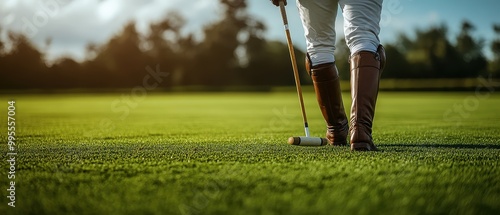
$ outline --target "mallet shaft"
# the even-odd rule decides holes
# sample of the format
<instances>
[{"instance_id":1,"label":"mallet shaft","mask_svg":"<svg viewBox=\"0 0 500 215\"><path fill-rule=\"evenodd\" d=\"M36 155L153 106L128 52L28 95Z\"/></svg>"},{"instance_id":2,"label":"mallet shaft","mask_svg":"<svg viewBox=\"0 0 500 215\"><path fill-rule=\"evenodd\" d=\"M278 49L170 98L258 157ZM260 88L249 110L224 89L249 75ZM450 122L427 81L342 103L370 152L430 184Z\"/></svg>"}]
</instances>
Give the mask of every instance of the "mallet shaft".
<instances>
[{"instance_id":1,"label":"mallet shaft","mask_svg":"<svg viewBox=\"0 0 500 215\"><path fill-rule=\"evenodd\" d=\"M283 1L280 1L279 6L280 4L280 9L285 29L286 37L292 65L292 69L293 69L296 87L299 100L304 124L305 133L306 137L310 136L305 108L303 98L301 85L296 60L296 58L292 41L289 29L287 16L286 13L285 6Z\"/></svg>"}]
</instances>

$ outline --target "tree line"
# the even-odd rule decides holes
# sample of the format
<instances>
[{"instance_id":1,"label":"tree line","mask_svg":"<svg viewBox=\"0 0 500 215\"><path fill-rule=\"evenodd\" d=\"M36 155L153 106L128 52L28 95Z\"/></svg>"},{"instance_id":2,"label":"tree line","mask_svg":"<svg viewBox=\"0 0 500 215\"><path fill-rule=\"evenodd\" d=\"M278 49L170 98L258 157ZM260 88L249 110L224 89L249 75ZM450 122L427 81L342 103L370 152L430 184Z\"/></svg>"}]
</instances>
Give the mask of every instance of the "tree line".
<instances>
[{"instance_id":1,"label":"tree line","mask_svg":"<svg viewBox=\"0 0 500 215\"><path fill-rule=\"evenodd\" d=\"M218 20L203 27L203 36L200 40L192 34L182 35L181 31L187 22L177 12L170 12L163 20L149 24L149 31L143 34L137 31L135 22L131 22L124 26L122 30L103 44L89 44L86 49L86 59L80 62L68 57L62 57L49 64L45 58L46 53L35 47L25 35L9 31L7 41L0 41L0 88L7 89L127 88L141 85L147 73L145 67L158 65L161 71L169 74L161 84L163 88L182 86L260 86L264 87L294 85L294 80L287 45L279 41L269 41L264 38L266 27L263 22L247 14L246 0L219 0L224 12ZM395 42L385 45L388 58L387 66L382 76L384 78L418 79L429 78L465 78L486 75L500 77L500 25L492 26L497 38L488 45L483 39L473 37L474 27L472 23L464 21L461 27L461 32L450 42L446 25L432 26L426 29L416 29L414 38L402 33ZM342 79L349 79L348 60L349 53L344 40L340 40L337 45L336 57ZM296 49L300 71L305 71L303 61L305 54L300 50ZM483 53L484 46L489 46L493 54L493 59L486 58ZM311 83L310 79L305 72L301 72L302 83Z\"/></svg>"}]
</instances>

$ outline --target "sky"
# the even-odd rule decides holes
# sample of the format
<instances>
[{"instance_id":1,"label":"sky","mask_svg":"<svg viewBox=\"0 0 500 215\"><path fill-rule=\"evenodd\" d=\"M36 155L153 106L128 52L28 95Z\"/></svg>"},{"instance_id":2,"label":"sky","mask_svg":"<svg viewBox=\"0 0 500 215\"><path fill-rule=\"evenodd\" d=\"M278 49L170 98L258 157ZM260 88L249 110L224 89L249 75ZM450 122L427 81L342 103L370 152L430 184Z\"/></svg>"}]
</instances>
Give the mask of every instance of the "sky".
<instances>
[{"instance_id":1,"label":"sky","mask_svg":"<svg viewBox=\"0 0 500 215\"><path fill-rule=\"evenodd\" d=\"M6 38L6 30L21 32L25 34L34 42L36 46L45 51L49 60L55 59L62 56L69 56L79 60L84 59L85 48L88 43L103 44L122 29L124 25L132 20L136 22L139 31L146 32L148 23L159 20L168 15L170 11L177 11L184 16L187 22L183 33L193 32L201 38L201 27L208 23L216 21L220 17L222 10L217 0L1 0L0 5L0 25L3 29L0 36ZM435 25L443 23L449 27L449 35L452 39L460 30L460 25L463 20L469 20L476 28L473 35L484 38L488 45L495 36L491 26L496 23L500 25L500 17L498 13L500 6L500 0L384 0L382 15L380 39L382 43L389 43L394 41L401 32L411 36L416 28L424 29L431 25ZM286 41L279 9L266 0L247 0L249 13L266 24L267 28L266 37L269 39ZM294 0L289 0L287 11L294 45L305 50L304 33ZM336 23L337 35L341 38L343 22L341 11L339 10ZM491 55L488 48L484 48L486 55ZM52 43L47 45L48 38Z\"/></svg>"}]
</instances>

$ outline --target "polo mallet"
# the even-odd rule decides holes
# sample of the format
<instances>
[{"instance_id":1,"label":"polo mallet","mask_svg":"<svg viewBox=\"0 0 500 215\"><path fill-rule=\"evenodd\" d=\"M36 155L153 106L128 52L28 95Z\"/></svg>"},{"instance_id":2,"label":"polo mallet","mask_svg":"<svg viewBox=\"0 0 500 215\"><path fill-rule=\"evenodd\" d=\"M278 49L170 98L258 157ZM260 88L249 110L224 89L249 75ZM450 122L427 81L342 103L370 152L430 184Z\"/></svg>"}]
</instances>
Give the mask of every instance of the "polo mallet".
<instances>
[{"instance_id":1,"label":"polo mallet","mask_svg":"<svg viewBox=\"0 0 500 215\"><path fill-rule=\"evenodd\" d=\"M302 93L302 90L299 77L295 54L293 44L291 38L284 2L281 0L279 3L281 13L284 25L287 41L289 51L295 80L296 87L302 113L303 122L304 122L305 137L290 137L287 142L292 145L307 146L320 146L328 144L328 139L317 137L310 137L309 129L307 119Z\"/></svg>"}]
</instances>

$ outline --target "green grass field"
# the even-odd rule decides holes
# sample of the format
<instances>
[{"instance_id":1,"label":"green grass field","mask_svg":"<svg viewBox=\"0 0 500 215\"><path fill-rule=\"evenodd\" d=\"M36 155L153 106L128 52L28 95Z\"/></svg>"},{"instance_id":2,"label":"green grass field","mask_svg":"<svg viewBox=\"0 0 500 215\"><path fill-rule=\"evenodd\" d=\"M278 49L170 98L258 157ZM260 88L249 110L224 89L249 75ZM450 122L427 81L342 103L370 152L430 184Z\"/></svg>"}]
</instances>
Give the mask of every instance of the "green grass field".
<instances>
[{"instance_id":1,"label":"green grass field","mask_svg":"<svg viewBox=\"0 0 500 215\"><path fill-rule=\"evenodd\" d=\"M349 147L299 147L286 145L288 136L303 136L303 131L299 107L295 92L278 92L274 93L192 93L150 94L138 100L121 100L131 94L84 95L80 94L48 95L1 95L0 128L1 148L0 185L2 192L0 214L500 214L500 95L474 92L450 93L395 93L385 92L380 94L374 129L374 138L381 152L350 152ZM16 100L16 208L8 207L9 167L7 152L7 102L10 98ZM324 124L312 92L305 94L312 136L324 136ZM349 96L345 93L344 102L350 104Z\"/></svg>"}]
</instances>

